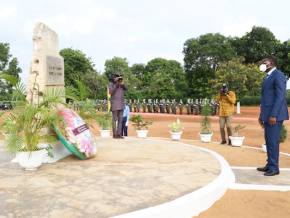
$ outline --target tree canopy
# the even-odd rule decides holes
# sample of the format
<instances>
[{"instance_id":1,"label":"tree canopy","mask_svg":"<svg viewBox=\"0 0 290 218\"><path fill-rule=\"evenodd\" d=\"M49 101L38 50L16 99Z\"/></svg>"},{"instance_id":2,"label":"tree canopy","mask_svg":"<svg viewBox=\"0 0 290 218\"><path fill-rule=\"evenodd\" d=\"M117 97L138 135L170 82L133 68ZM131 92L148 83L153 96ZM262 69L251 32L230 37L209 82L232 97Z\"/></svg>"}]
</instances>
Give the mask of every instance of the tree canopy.
<instances>
[{"instance_id":1,"label":"tree canopy","mask_svg":"<svg viewBox=\"0 0 290 218\"><path fill-rule=\"evenodd\" d=\"M4 73L5 74L14 76L18 79L19 78L19 74L22 73L22 69L18 66L19 62L15 56L14 58L10 52L10 45L7 43L0 43L0 73ZM8 82L3 82L5 81L0 80L0 100L10 100L12 96L13 90L13 85Z\"/></svg>"}]
</instances>

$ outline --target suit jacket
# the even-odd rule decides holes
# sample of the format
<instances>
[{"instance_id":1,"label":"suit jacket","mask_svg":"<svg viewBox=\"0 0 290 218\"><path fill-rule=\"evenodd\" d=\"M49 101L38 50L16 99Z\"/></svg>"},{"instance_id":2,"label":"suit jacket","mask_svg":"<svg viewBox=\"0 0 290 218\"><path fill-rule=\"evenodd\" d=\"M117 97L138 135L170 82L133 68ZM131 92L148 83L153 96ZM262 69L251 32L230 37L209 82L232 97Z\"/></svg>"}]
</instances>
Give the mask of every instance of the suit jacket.
<instances>
[{"instance_id":1,"label":"suit jacket","mask_svg":"<svg viewBox=\"0 0 290 218\"><path fill-rule=\"evenodd\" d=\"M287 81L285 75L281 72L278 70L276 68L266 80L264 80L262 87L261 107L261 111L260 115L262 120L265 122L269 122L270 115L271 116L276 117L276 121L281 121L288 120L289 118L288 110L286 100L286 85Z\"/></svg>"},{"instance_id":2,"label":"suit jacket","mask_svg":"<svg viewBox=\"0 0 290 218\"><path fill-rule=\"evenodd\" d=\"M124 85L119 84L121 83L117 83L109 82L108 87L109 87L109 91L111 94L111 111L122 110L126 109L125 108L125 106L124 99L125 101L124 94L124 90L128 90L128 86L124 84Z\"/></svg>"}]
</instances>

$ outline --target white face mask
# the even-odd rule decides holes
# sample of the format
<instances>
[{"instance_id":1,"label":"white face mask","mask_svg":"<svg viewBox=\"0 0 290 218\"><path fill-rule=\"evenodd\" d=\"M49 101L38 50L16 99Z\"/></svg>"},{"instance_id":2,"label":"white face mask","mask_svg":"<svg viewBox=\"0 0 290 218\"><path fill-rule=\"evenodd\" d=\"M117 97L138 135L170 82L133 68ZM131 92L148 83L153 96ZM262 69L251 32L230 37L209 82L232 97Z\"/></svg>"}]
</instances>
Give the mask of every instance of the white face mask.
<instances>
[{"instance_id":1,"label":"white face mask","mask_svg":"<svg viewBox=\"0 0 290 218\"><path fill-rule=\"evenodd\" d=\"M260 71L265 72L267 68L266 64L261 64L260 67Z\"/></svg>"}]
</instances>

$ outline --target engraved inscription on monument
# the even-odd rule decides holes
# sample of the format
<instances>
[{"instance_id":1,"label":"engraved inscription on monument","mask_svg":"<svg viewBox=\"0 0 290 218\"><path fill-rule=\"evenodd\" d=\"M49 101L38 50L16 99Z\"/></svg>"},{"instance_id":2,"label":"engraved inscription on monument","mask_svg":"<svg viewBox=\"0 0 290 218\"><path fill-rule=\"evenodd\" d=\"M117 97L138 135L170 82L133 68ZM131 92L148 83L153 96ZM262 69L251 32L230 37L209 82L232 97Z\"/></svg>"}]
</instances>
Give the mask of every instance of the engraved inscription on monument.
<instances>
[{"instance_id":1,"label":"engraved inscription on monument","mask_svg":"<svg viewBox=\"0 0 290 218\"><path fill-rule=\"evenodd\" d=\"M47 65L46 74L46 85L64 85L64 64L63 59L56 57L51 56L47 56L46 59L46 67Z\"/></svg>"}]
</instances>

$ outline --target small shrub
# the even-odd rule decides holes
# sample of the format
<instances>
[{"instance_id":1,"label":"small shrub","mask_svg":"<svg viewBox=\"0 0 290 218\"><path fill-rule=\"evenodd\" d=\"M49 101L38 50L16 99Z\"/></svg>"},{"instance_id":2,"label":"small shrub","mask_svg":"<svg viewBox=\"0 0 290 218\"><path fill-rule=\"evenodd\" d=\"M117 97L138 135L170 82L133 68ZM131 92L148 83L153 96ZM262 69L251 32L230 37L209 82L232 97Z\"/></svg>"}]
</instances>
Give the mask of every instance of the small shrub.
<instances>
[{"instance_id":1,"label":"small shrub","mask_svg":"<svg viewBox=\"0 0 290 218\"><path fill-rule=\"evenodd\" d=\"M178 118L177 121L178 122L173 122L173 124L169 125L168 125L170 129L174 132L181 131L180 129L184 129L184 127L180 126L184 124L183 123L182 124Z\"/></svg>"}]
</instances>

